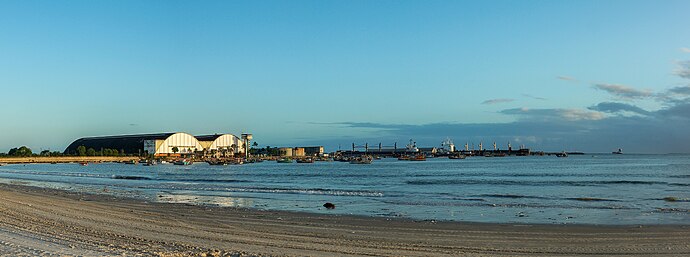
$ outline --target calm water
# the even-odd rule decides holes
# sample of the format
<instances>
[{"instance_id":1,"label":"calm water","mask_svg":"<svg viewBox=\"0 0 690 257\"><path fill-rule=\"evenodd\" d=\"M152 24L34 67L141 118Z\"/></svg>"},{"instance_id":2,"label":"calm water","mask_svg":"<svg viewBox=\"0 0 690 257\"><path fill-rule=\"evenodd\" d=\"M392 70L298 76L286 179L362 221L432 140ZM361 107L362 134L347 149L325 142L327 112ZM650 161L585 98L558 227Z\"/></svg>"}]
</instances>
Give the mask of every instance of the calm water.
<instances>
[{"instance_id":1,"label":"calm water","mask_svg":"<svg viewBox=\"0 0 690 257\"><path fill-rule=\"evenodd\" d=\"M355 165L337 162L323 162L312 164L282 164L267 162L237 166L211 166L204 164L185 166L159 165L151 167L119 164L94 164L83 167L76 164L52 164L11 165L0 167L0 183L18 183L77 191L138 197L153 201L244 207L264 209L406 218L485 222L616 224L690 224L690 155L598 155L572 156L567 158L543 157L468 158L464 160L430 159L425 162L406 162L389 159L376 161L371 165ZM326 202L332 202L338 207L334 210L325 210L321 205ZM675 197L677 201L665 201L664 197Z\"/></svg>"}]
</instances>

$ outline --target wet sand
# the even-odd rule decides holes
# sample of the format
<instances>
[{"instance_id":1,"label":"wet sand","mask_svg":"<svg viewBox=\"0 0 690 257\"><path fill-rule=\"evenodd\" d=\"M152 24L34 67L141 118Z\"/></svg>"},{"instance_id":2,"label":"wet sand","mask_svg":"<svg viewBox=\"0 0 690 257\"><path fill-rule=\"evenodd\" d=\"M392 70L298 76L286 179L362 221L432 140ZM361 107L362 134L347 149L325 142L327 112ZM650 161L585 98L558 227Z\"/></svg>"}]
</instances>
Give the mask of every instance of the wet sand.
<instances>
[{"instance_id":1,"label":"wet sand","mask_svg":"<svg viewBox=\"0 0 690 257\"><path fill-rule=\"evenodd\" d=\"M0 255L56 256L71 255L94 256L112 255L141 256L235 256L239 255L300 256L563 256L581 255L684 256L690 255L690 225L628 226L489 224L457 222L441 222L300 213L157 203L100 195L83 194L14 185L0 184Z\"/></svg>"}]
</instances>

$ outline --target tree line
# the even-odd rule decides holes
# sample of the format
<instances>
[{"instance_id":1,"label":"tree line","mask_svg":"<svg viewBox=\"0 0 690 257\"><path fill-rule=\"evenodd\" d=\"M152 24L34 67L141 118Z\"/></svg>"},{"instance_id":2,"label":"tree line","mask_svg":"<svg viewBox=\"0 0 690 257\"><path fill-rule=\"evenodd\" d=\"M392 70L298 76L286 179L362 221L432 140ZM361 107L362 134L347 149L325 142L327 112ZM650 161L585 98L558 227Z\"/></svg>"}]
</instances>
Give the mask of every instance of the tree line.
<instances>
[{"instance_id":1,"label":"tree line","mask_svg":"<svg viewBox=\"0 0 690 257\"><path fill-rule=\"evenodd\" d=\"M81 146L77 147L76 152L70 154L66 154L62 152L56 151L44 150L39 153L34 153L29 147L25 146L10 149L7 153L0 153L0 157L49 157L72 156L124 156L124 150L110 149L106 148L97 150L92 148L86 148L85 146Z\"/></svg>"}]
</instances>

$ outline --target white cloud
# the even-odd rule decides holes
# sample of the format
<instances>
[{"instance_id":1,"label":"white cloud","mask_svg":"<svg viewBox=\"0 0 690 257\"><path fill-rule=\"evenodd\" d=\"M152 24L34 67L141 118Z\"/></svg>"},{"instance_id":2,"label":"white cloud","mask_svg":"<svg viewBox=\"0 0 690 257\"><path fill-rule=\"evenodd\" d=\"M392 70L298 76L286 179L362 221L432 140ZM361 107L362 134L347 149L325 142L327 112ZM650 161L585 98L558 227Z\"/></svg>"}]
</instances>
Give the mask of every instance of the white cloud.
<instances>
[{"instance_id":1,"label":"white cloud","mask_svg":"<svg viewBox=\"0 0 690 257\"><path fill-rule=\"evenodd\" d=\"M567 81L578 82L578 80L572 77L566 76L557 76L558 79Z\"/></svg>"},{"instance_id":2,"label":"white cloud","mask_svg":"<svg viewBox=\"0 0 690 257\"><path fill-rule=\"evenodd\" d=\"M600 90L605 91L613 95L623 99L640 99L650 97L654 95L649 91L636 89L628 86L617 84L595 84L593 87Z\"/></svg>"},{"instance_id":3,"label":"white cloud","mask_svg":"<svg viewBox=\"0 0 690 257\"><path fill-rule=\"evenodd\" d=\"M690 53L690 48L684 47L683 47L679 49L681 50L681 51L686 53Z\"/></svg>"},{"instance_id":4,"label":"white cloud","mask_svg":"<svg viewBox=\"0 0 690 257\"><path fill-rule=\"evenodd\" d=\"M529 120L565 120L569 121L592 120L600 120L606 118L603 112L595 111L591 111L576 109L531 109L525 107L521 108L517 108L504 110L499 113L511 115L517 115Z\"/></svg>"},{"instance_id":5,"label":"white cloud","mask_svg":"<svg viewBox=\"0 0 690 257\"><path fill-rule=\"evenodd\" d=\"M487 100L481 103L481 104L485 104L489 105L493 104L506 103L515 101L515 99L503 98L499 98L497 99L493 99Z\"/></svg>"}]
</instances>

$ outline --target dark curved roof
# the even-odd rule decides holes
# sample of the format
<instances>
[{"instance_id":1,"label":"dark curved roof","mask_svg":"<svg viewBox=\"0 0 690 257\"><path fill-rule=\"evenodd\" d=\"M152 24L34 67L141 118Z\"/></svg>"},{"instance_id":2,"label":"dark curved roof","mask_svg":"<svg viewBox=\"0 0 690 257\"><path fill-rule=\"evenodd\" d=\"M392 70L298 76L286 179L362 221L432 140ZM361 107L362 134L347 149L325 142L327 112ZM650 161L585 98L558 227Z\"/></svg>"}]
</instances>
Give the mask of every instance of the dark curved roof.
<instances>
[{"instance_id":1,"label":"dark curved roof","mask_svg":"<svg viewBox=\"0 0 690 257\"><path fill-rule=\"evenodd\" d=\"M156 134L121 135L115 136L89 137L77 139L66 148L64 152L66 154L76 154L78 146L85 146L87 149L92 148L96 150L107 149L114 149L119 151L124 150L126 154L139 154L144 148L144 140L164 140L176 133L158 133Z\"/></svg>"},{"instance_id":2,"label":"dark curved roof","mask_svg":"<svg viewBox=\"0 0 690 257\"><path fill-rule=\"evenodd\" d=\"M195 138L199 141L213 141L220 137L224 135L225 134L215 134L213 135L209 135L195 136Z\"/></svg>"}]
</instances>

